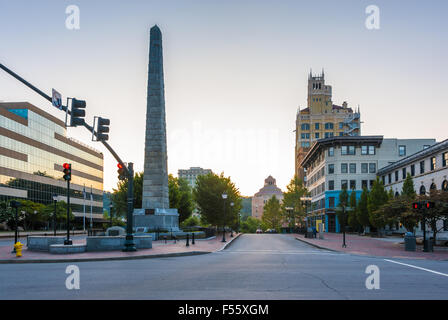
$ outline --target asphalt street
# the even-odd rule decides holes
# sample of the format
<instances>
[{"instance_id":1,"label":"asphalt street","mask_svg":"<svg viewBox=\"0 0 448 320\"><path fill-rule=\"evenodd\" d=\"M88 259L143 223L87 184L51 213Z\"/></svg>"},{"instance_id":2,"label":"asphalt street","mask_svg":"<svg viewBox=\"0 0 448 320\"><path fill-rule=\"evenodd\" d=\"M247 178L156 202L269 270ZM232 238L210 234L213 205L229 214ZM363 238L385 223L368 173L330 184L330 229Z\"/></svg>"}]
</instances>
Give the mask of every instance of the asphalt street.
<instances>
[{"instance_id":1,"label":"asphalt street","mask_svg":"<svg viewBox=\"0 0 448 320\"><path fill-rule=\"evenodd\" d=\"M439 261L396 259L387 259L346 254L317 249L286 235L278 234L247 234L239 237L226 250L205 255L137 260L72 263L80 269L80 289L67 290L65 283L67 278L66 267L71 263L25 264L0 264L0 299L188 299L197 300L218 299L265 299L269 300L304 299L448 299L448 261ZM366 284L367 275L366 268L372 265L377 266L379 271L379 289L367 289Z\"/></svg>"}]
</instances>

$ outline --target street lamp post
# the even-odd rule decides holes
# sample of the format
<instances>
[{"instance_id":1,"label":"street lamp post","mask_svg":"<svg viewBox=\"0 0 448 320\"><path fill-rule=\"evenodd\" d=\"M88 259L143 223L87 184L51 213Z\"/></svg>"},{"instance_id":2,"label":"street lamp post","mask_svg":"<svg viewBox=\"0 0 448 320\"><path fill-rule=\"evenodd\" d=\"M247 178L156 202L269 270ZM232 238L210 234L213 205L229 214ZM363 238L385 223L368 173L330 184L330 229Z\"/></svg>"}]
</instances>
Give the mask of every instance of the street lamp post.
<instances>
[{"instance_id":1,"label":"street lamp post","mask_svg":"<svg viewBox=\"0 0 448 320\"><path fill-rule=\"evenodd\" d=\"M226 218L225 211L225 207L226 207L225 205L226 201L224 201L227 199L227 194L225 191L222 195L223 200L224 200L223 202L224 206L223 205L224 210L223 215L223 235L222 242L226 242L225 235L225 216Z\"/></svg>"},{"instance_id":2,"label":"street lamp post","mask_svg":"<svg viewBox=\"0 0 448 320\"><path fill-rule=\"evenodd\" d=\"M231 208L231 212L232 211L234 204L234 202L231 202L230 204ZM233 237L233 229L231 226L231 233L230 237Z\"/></svg>"},{"instance_id":3,"label":"street lamp post","mask_svg":"<svg viewBox=\"0 0 448 320\"><path fill-rule=\"evenodd\" d=\"M18 201L13 200L13 201L10 202L11 207L16 209L15 212L15 240L14 244L16 244L18 241L18 209L21 205L22 204ZM16 251L15 246L12 252L13 253L17 252Z\"/></svg>"},{"instance_id":4,"label":"street lamp post","mask_svg":"<svg viewBox=\"0 0 448 320\"><path fill-rule=\"evenodd\" d=\"M292 233L292 231L291 222L293 221L292 216L293 208L291 207L287 207L285 208L289 214L289 219L288 224L289 230L290 228L289 232Z\"/></svg>"},{"instance_id":5,"label":"street lamp post","mask_svg":"<svg viewBox=\"0 0 448 320\"><path fill-rule=\"evenodd\" d=\"M53 197L54 203L54 207L53 222L54 236L56 236L56 213L57 207L58 195L54 194Z\"/></svg>"},{"instance_id":6,"label":"street lamp post","mask_svg":"<svg viewBox=\"0 0 448 320\"><path fill-rule=\"evenodd\" d=\"M110 222L110 223L111 228L113 224L112 217L112 212L113 204L111 203L109 207Z\"/></svg>"}]
</instances>

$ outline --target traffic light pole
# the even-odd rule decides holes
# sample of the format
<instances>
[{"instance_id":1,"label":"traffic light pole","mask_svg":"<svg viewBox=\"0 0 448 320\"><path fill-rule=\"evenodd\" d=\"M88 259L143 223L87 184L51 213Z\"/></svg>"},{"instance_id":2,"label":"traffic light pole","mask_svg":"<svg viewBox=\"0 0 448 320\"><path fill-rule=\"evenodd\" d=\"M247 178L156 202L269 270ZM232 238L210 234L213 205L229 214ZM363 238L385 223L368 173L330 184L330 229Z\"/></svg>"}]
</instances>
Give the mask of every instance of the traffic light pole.
<instances>
[{"instance_id":1,"label":"traffic light pole","mask_svg":"<svg viewBox=\"0 0 448 320\"><path fill-rule=\"evenodd\" d=\"M72 245L72 241L70 239L70 180L67 180L67 237L65 241L64 240L64 245Z\"/></svg>"},{"instance_id":2,"label":"traffic light pole","mask_svg":"<svg viewBox=\"0 0 448 320\"><path fill-rule=\"evenodd\" d=\"M126 233L125 247L122 251L129 252L136 251L136 247L134 242L133 233L133 211L134 207L133 190L133 183L134 177L133 166L132 162L128 164L129 175L128 176L128 182L127 205L127 224L126 229L127 235Z\"/></svg>"},{"instance_id":3,"label":"traffic light pole","mask_svg":"<svg viewBox=\"0 0 448 320\"><path fill-rule=\"evenodd\" d=\"M133 167L131 162L128 168L118 155L106 141L100 140L102 143L114 157L124 168L129 180L128 193L127 220L127 232L126 241L128 241L129 246L126 246L125 250L128 251L136 251L134 250L126 250L128 248L135 249L135 245L133 239L133 234L132 230L133 224L133 192L129 193L130 188L132 192L133 180ZM52 102L52 98L48 95L36 87L2 64L0 62L0 68L12 76L43 97L50 102ZM83 125L98 138L97 133L95 132L93 127L84 122ZM71 114L70 110L68 110L68 105L66 106L61 106L62 110L69 114ZM132 207L131 208L130 203L132 203Z\"/></svg>"}]
</instances>

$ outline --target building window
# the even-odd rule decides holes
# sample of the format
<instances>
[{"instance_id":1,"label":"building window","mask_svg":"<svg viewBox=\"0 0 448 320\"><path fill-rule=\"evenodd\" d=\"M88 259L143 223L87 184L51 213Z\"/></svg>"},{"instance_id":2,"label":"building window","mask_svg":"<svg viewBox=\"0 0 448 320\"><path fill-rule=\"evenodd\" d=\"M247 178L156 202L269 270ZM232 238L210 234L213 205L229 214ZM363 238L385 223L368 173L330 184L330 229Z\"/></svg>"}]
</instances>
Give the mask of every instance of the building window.
<instances>
[{"instance_id":1,"label":"building window","mask_svg":"<svg viewBox=\"0 0 448 320\"><path fill-rule=\"evenodd\" d=\"M376 173L376 163L369 163L369 173Z\"/></svg>"},{"instance_id":2,"label":"building window","mask_svg":"<svg viewBox=\"0 0 448 320\"><path fill-rule=\"evenodd\" d=\"M301 125L301 129L304 130L309 130L310 129L310 125L307 123L305 123Z\"/></svg>"},{"instance_id":3,"label":"building window","mask_svg":"<svg viewBox=\"0 0 448 320\"><path fill-rule=\"evenodd\" d=\"M362 186L363 190L365 188L367 188L368 184L368 180L362 180Z\"/></svg>"},{"instance_id":4,"label":"building window","mask_svg":"<svg viewBox=\"0 0 448 320\"><path fill-rule=\"evenodd\" d=\"M341 180L341 189L347 189L348 185L346 184L348 184L348 180Z\"/></svg>"},{"instance_id":5,"label":"building window","mask_svg":"<svg viewBox=\"0 0 448 320\"><path fill-rule=\"evenodd\" d=\"M362 147L361 145L361 155L367 155L368 153L368 146L363 145Z\"/></svg>"},{"instance_id":6,"label":"building window","mask_svg":"<svg viewBox=\"0 0 448 320\"><path fill-rule=\"evenodd\" d=\"M334 164L329 164L328 167L328 174L334 174Z\"/></svg>"},{"instance_id":7,"label":"building window","mask_svg":"<svg viewBox=\"0 0 448 320\"><path fill-rule=\"evenodd\" d=\"M403 168L402 171L402 178L403 180L406 179L406 168Z\"/></svg>"},{"instance_id":8,"label":"building window","mask_svg":"<svg viewBox=\"0 0 448 320\"><path fill-rule=\"evenodd\" d=\"M315 133L315 138L318 139L319 139L319 133Z\"/></svg>"},{"instance_id":9,"label":"building window","mask_svg":"<svg viewBox=\"0 0 448 320\"><path fill-rule=\"evenodd\" d=\"M361 163L361 173L368 173L368 163Z\"/></svg>"},{"instance_id":10,"label":"building window","mask_svg":"<svg viewBox=\"0 0 448 320\"><path fill-rule=\"evenodd\" d=\"M310 147L310 142L302 142L301 145L303 147Z\"/></svg>"},{"instance_id":11,"label":"building window","mask_svg":"<svg viewBox=\"0 0 448 320\"><path fill-rule=\"evenodd\" d=\"M334 190L334 180L329 180L328 189L329 190Z\"/></svg>"},{"instance_id":12,"label":"building window","mask_svg":"<svg viewBox=\"0 0 448 320\"><path fill-rule=\"evenodd\" d=\"M369 155L375 155L375 146L368 146L369 150L369 152L368 150Z\"/></svg>"},{"instance_id":13,"label":"building window","mask_svg":"<svg viewBox=\"0 0 448 320\"><path fill-rule=\"evenodd\" d=\"M320 124L319 123L315 123L315 130L319 130L319 128Z\"/></svg>"},{"instance_id":14,"label":"building window","mask_svg":"<svg viewBox=\"0 0 448 320\"><path fill-rule=\"evenodd\" d=\"M448 191L448 181L446 180L445 179L442 183L441 189L444 191Z\"/></svg>"},{"instance_id":15,"label":"building window","mask_svg":"<svg viewBox=\"0 0 448 320\"><path fill-rule=\"evenodd\" d=\"M406 154L406 146L404 145L400 145L399 148L399 156L405 156Z\"/></svg>"},{"instance_id":16,"label":"building window","mask_svg":"<svg viewBox=\"0 0 448 320\"><path fill-rule=\"evenodd\" d=\"M446 152L442 154L442 166L445 167L447 166L448 160L448 152Z\"/></svg>"},{"instance_id":17,"label":"building window","mask_svg":"<svg viewBox=\"0 0 448 320\"><path fill-rule=\"evenodd\" d=\"M436 190L436 186L435 183L432 183L430 187L430 191L435 191Z\"/></svg>"},{"instance_id":18,"label":"building window","mask_svg":"<svg viewBox=\"0 0 448 320\"><path fill-rule=\"evenodd\" d=\"M325 138L332 137L334 136L334 133L332 132L325 132Z\"/></svg>"},{"instance_id":19,"label":"building window","mask_svg":"<svg viewBox=\"0 0 448 320\"><path fill-rule=\"evenodd\" d=\"M350 187L351 191L352 189L356 189L356 180L350 180Z\"/></svg>"},{"instance_id":20,"label":"building window","mask_svg":"<svg viewBox=\"0 0 448 320\"><path fill-rule=\"evenodd\" d=\"M349 166L349 172L352 173L356 173L356 163L350 163Z\"/></svg>"},{"instance_id":21,"label":"building window","mask_svg":"<svg viewBox=\"0 0 448 320\"><path fill-rule=\"evenodd\" d=\"M330 130L331 129L332 131L333 127L333 123L328 122L326 123L325 124L325 128L326 130Z\"/></svg>"},{"instance_id":22,"label":"building window","mask_svg":"<svg viewBox=\"0 0 448 320\"><path fill-rule=\"evenodd\" d=\"M334 156L334 147L329 147L328 150L328 156Z\"/></svg>"},{"instance_id":23,"label":"building window","mask_svg":"<svg viewBox=\"0 0 448 320\"><path fill-rule=\"evenodd\" d=\"M329 206L330 208L334 208L335 206L335 197L329 197Z\"/></svg>"},{"instance_id":24,"label":"building window","mask_svg":"<svg viewBox=\"0 0 448 320\"><path fill-rule=\"evenodd\" d=\"M339 136L343 136L345 134L343 132L339 132Z\"/></svg>"},{"instance_id":25,"label":"building window","mask_svg":"<svg viewBox=\"0 0 448 320\"><path fill-rule=\"evenodd\" d=\"M389 184L392 183L391 173L389 173L388 176L388 182Z\"/></svg>"},{"instance_id":26,"label":"building window","mask_svg":"<svg viewBox=\"0 0 448 320\"><path fill-rule=\"evenodd\" d=\"M436 159L435 157L431 157L430 162L430 170L432 171L436 169Z\"/></svg>"},{"instance_id":27,"label":"building window","mask_svg":"<svg viewBox=\"0 0 448 320\"><path fill-rule=\"evenodd\" d=\"M420 174L423 174L425 171L425 161L421 161L420 164Z\"/></svg>"},{"instance_id":28,"label":"building window","mask_svg":"<svg viewBox=\"0 0 448 320\"><path fill-rule=\"evenodd\" d=\"M355 146L341 146L341 155L355 155Z\"/></svg>"},{"instance_id":29,"label":"building window","mask_svg":"<svg viewBox=\"0 0 448 320\"><path fill-rule=\"evenodd\" d=\"M399 177L398 179L398 171L399 170L395 171L395 182L398 181Z\"/></svg>"},{"instance_id":30,"label":"building window","mask_svg":"<svg viewBox=\"0 0 448 320\"><path fill-rule=\"evenodd\" d=\"M385 177L386 176L382 176L381 179L381 180L384 186L386 184Z\"/></svg>"},{"instance_id":31,"label":"building window","mask_svg":"<svg viewBox=\"0 0 448 320\"><path fill-rule=\"evenodd\" d=\"M420 188L419 193L421 195L425 195L426 194L426 190L423 184Z\"/></svg>"},{"instance_id":32,"label":"building window","mask_svg":"<svg viewBox=\"0 0 448 320\"><path fill-rule=\"evenodd\" d=\"M341 163L341 173L347 173L347 167L348 169L347 163Z\"/></svg>"},{"instance_id":33,"label":"building window","mask_svg":"<svg viewBox=\"0 0 448 320\"><path fill-rule=\"evenodd\" d=\"M411 176L415 176L415 165L413 165L415 164L411 165Z\"/></svg>"},{"instance_id":34,"label":"building window","mask_svg":"<svg viewBox=\"0 0 448 320\"><path fill-rule=\"evenodd\" d=\"M369 184L370 190L373 186L374 182L374 180L369 180Z\"/></svg>"},{"instance_id":35,"label":"building window","mask_svg":"<svg viewBox=\"0 0 448 320\"><path fill-rule=\"evenodd\" d=\"M343 129L344 123L343 122L339 122L339 129Z\"/></svg>"}]
</instances>

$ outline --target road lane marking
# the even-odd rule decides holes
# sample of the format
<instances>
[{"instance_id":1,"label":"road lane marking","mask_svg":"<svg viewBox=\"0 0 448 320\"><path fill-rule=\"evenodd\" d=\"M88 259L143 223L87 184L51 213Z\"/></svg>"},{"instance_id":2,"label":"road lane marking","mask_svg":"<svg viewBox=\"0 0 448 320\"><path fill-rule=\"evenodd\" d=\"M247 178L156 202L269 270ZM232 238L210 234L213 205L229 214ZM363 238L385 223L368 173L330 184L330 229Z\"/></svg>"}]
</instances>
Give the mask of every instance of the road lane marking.
<instances>
[{"instance_id":1,"label":"road lane marking","mask_svg":"<svg viewBox=\"0 0 448 320\"><path fill-rule=\"evenodd\" d=\"M387 259L384 259L384 260L389 262L398 264L406 266L417 269L433 273L444 276L448 277L448 274L443 273L428 269L412 265L399 262Z\"/></svg>"},{"instance_id":2,"label":"road lane marking","mask_svg":"<svg viewBox=\"0 0 448 320\"><path fill-rule=\"evenodd\" d=\"M239 253L243 253L262 254L276 254L297 255L335 255L339 253L322 252L304 251L288 251L268 250L228 250L219 252L220 253L234 253L234 254Z\"/></svg>"}]
</instances>

